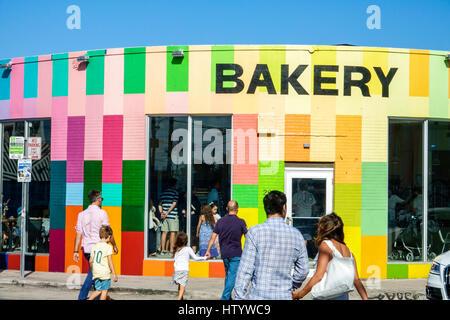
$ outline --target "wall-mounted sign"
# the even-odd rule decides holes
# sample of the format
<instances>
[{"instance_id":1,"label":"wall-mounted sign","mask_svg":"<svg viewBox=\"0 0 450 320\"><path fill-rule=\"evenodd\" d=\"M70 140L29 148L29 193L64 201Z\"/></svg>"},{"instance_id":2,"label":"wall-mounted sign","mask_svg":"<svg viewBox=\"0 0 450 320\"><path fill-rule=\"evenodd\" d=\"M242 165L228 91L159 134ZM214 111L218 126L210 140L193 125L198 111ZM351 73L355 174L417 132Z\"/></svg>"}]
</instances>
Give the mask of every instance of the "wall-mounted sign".
<instances>
[{"instance_id":1,"label":"wall-mounted sign","mask_svg":"<svg viewBox=\"0 0 450 320\"><path fill-rule=\"evenodd\" d=\"M18 162L18 177L17 181L20 182L31 182L32 159L19 159Z\"/></svg>"},{"instance_id":2,"label":"wall-mounted sign","mask_svg":"<svg viewBox=\"0 0 450 320\"><path fill-rule=\"evenodd\" d=\"M41 158L41 145L42 145L41 141L41 137L29 137L27 141L27 157L33 160L40 160Z\"/></svg>"},{"instance_id":3,"label":"wall-mounted sign","mask_svg":"<svg viewBox=\"0 0 450 320\"><path fill-rule=\"evenodd\" d=\"M9 158L12 159L19 159L23 158L24 152L24 137L20 137L12 136L10 137L9 150Z\"/></svg>"}]
</instances>

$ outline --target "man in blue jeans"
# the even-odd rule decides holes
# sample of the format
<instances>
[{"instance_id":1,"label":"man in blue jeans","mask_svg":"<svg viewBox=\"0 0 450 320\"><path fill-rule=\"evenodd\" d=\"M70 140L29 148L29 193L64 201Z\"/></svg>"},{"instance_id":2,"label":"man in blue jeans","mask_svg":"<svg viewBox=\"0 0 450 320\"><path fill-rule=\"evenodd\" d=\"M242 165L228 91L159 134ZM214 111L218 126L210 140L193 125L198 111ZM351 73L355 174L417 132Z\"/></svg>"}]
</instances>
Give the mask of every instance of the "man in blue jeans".
<instances>
[{"instance_id":1,"label":"man in blue jeans","mask_svg":"<svg viewBox=\"0 0 450 320\"><path fill-rule=\"evenodd\" d=\"M75 239L73 259L77 264L80 258L79 251L80 242L83 249L85 259L89 262L91 249L94 245L100 241L100 237L99 232L101 227L105 225L109 225L109 220L107 214L101 207L103 199L100 191L96 190L90 190L88 197L91 204L87 209L78 214L77 224L75 228L77 233ZM90 289L93 285L92 274L90 267L88 273L79 294L78 300L87 300ZM111 243L113 246L114 253L117 254L118 250L113 236L111 236Z\"/></svg>"},{"instance_id":2,"label":"man in blue jeans","mask_svg":"<svg viewBox=\"0 0 450 320\"><path fill-rule=\"evenodd\" d=\"M222 295L221 300L231 300L231 294L233 290L236 276L242 254L241 239L247 232L247 227L245 221L242 219L237 217L238 209L238 203L233 200L228 202L227 208L228 214L217 221L210 239L205 256L210 259L210 250L218 235L219 241L221 255L225 268L226 273L224 290Z\"/></svg>"}]
</instances>

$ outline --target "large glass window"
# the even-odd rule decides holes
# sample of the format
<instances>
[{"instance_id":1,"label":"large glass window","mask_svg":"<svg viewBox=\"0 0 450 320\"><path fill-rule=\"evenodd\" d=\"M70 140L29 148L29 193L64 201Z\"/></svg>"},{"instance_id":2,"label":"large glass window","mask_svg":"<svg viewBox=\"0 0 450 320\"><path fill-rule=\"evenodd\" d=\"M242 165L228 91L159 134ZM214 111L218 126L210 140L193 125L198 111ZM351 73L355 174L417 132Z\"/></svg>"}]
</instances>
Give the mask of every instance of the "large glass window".
<instances>
[{"instance_id":1,"label":"large glass window","mask_svg":"<svg viewBox=\"0 0 450 320\"><path fill-rule=\"evenodd\" d=\"M421 261L431 261L439 254L450 248L450 198L449 194L450 176L450 121L390 119L389 124L389 179L388 202L388 256L390 261L408 262Z\"/></svg>"},{"instance_id":2,"label":"large glass window","mask_svg":"<svg viewBox=\"0 0 450 320\"><path fill-rule=\"evenodd\" d=\"M450 148L450 122L444 121L430 121L428 123L428 165L429 169L428 176L428 224L427 237L430 250L428 257L431 261L436 256L450 249Z\"/></svg>"},{"instance_id":3,"label":"large glass window","mask_svg":"<svg viewBox=\"0 0 450 320\"><path fill-rule=\"evenodd\" d=\"M388 202L388 229L389 233L388 240L388 253L391 261L406 261L411 262L422 259L423 251L423 238L422 234L423 212L423 121L413 120L390 120L389 125L389 179Z\"/></svg>"},{"instance_id":4,"label":"large glass window","mask_svg":"<svg viewBox=\"0 0 450 320\"><path fill-rule=\"evenodd\" d=\"M35 120L33 121L21 121L2 123L3 136L2 151L2 219L1 230L2 238L0 250L5 251L20 251L21 241L21 222L23 209L22 202L22 188L23 184L17 181L17 160L9 158L10 136L29 137L41 137L41 155L40 159L32 160L32 178L28 190L27 198L28 206L26 226L27 252L42 253L49 253L49 240L50 214L49 210L50 190L50 120Z\"/></svg>"},{"instance_id":5,"label":"large glass window","mask_svg":"<svg viewBox=\"0 0 450 320\"><path fill-rule=\"evenodd\" d=\"M202 209L202 205L207 205L212 201L217 207L217 219L226 214L225 209L226 202L230 199L231 179L231 162L228 158L231 154L231 137L226 135L231 133L231 116L175 116L171 117L153 116L149 118L149 172L148 177L149 203L147 243L147 256L164 259L172 258L171 253L177 233L183 231L189 234L189 243L194 250L200 254L200 243L197 234ZM201 229L202 238L206 237L205 228Z\"/></svg>"},{"instance_id":6,"label":"large glass window","mask_svg":"<svg viewBox=\"0 0 450 320\"><path fill-rule=\"evenodd\" d=\"M191 212L191 227L190 238L193 249L198 251L199 255L204 255L214 226L206 216L210 214L214 217L214 224L227 213L226 210L227 203L231 198L230 192L231 186L231 117L225 116L197 116L192 117L193 125L193 129L191 133L192 141L192 183ZM211 258L220 258L220 249L217 241L213 246L211 252ZM202 206L204 209L202 213Z\"/></svg>"}]
</instances>

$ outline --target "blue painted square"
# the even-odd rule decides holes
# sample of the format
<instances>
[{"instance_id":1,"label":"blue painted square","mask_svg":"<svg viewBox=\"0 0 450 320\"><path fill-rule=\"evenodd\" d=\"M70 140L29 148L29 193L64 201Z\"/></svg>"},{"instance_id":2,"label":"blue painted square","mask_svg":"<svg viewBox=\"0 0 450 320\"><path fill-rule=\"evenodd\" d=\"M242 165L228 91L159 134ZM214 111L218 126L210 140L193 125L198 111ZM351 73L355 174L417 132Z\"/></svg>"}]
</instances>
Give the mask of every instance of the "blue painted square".
<instances>
[{"instance_id":1,"label":"blue painted square","mask_svg":"<svg viewBox=\"0 0 450 320\"><path fill-rule=\"evenodd\" d=\"M122 206L122 184L120 183L103 183L102 186L102 196L104 200L103 201L102 205L105 206Z\"/></svg>"},{"instance_id":2,"label":"blue painted square","mask_svg":"<svg viewBox=\"0 0 450 320\"><path fill-rule=\"evenodd\" d=\"M66 205L81 206L83 206L83 190L84 184L82 183L67 183L66 186Z\"/></svg>"}]
</instances>

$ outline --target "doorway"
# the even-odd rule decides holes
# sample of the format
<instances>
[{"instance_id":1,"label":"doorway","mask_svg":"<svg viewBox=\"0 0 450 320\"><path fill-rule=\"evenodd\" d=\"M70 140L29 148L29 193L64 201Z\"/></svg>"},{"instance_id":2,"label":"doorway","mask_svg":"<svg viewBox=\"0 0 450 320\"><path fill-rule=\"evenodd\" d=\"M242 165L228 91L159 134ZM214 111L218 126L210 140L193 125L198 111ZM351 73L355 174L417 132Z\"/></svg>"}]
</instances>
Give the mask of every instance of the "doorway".
<instances>
[{"instance_id":1,"label":"doorway","mask_svg":"<svg viewBox=\"0 0 450 320\"><path fill-rule=\"evenodd\" d=\"M314 244L314 238L316 235L318 221L320 217L333 211L333 176L334 172L333 168L294 167L285 167L285 189L287 197L287 208L286 221L301 232L304 238L307 242L307 249L310 262L314 259L317 253L317 249Z\"/></svg>"}]
</instances>

